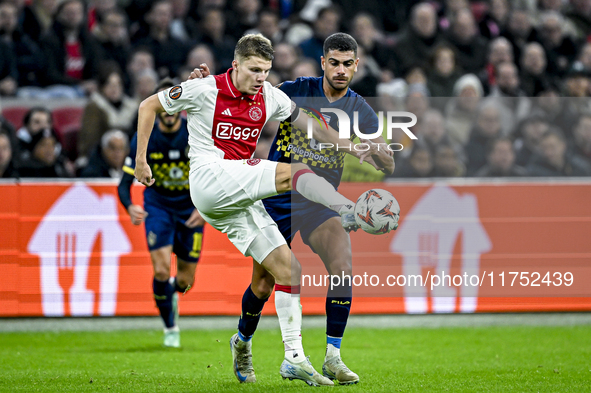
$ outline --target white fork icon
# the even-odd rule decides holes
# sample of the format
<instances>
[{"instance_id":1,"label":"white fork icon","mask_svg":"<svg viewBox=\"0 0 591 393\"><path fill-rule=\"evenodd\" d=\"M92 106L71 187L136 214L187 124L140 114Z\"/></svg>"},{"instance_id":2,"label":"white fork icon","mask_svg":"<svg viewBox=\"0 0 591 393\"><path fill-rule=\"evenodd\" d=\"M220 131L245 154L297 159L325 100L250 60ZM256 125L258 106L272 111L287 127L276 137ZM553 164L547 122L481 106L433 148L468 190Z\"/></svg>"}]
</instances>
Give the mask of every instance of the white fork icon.
<instances>
[{"instance_id":1,"label":"white fork icon","mask_svg":"<svg viewBox=\"0 0 591 393\"><path fill-rule=\"evenodd\" d=\"M71 289L74 282L74 271L76 251L76 234L62 234L58 233L56 237L57 247L57 257L56 255L58 270L58 281L63 291L64 297L64 316L72 315L70 306L71 296Z\"/></svg>"}]
</instances>

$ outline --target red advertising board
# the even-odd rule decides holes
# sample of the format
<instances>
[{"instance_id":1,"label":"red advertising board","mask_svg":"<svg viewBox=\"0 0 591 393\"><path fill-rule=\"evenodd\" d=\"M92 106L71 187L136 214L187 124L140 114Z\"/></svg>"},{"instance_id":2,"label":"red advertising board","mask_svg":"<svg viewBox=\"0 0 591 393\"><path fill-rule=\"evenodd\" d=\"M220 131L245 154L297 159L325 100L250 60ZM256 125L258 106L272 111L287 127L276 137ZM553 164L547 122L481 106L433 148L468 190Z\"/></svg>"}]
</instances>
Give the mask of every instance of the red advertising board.
<instances>
[{"instance_id":1,"label":"red advertising board","mask_svg":"<svg viewBox=\"0 0 591 393\"><path fill-rule=\"evenodd\" d=\"M508 311L562 311L591 310L591 182L527 183L441 183L342 184L340 191L353 200L368 188L385 188L395 195L401 207L400 229L385 235L375 236L358 231L352 234L354 289L353 313L503 312ZM152 271L143 226L133 226L117 198L116 184L111 183L66 182L62 183L0 183L0 316L66 316L157 315L151 292ZM241 255L225 236L208 226L205 230L202 256L198 266L195 287L180 299L180 310L183 315L239 315L242 294L250 281L252 260ZM298 239L293 244L294 253L302 264L302 305L305 314L323 314L327 286L320 282L326 273L320 259ZM143 186L133 186L133 201L141 203ZM264 314L274 314L273 301L265 307Z\"/></svg>"}]
</instances>

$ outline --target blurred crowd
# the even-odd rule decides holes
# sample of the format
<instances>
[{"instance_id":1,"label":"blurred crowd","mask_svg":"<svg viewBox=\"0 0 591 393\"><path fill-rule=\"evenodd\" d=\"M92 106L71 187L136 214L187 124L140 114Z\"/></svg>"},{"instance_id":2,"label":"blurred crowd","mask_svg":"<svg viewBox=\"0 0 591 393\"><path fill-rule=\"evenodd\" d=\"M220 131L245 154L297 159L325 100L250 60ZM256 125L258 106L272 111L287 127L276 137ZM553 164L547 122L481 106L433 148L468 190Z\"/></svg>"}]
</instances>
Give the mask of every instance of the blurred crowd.
<instances>
[{"instance_id":1,"label":"blurred crowd","mask_svg":"<svg viewBox=\"0 0 591 393\"><path fill-rule=\"evenodd\" d=\"M73 145L54 124L53 112L44 106L29 108L17 126L0 116L0 177L118 177L136 125L138 104L152 93L160 79L167 76L179 81L186 80L191 70L205 62L215 74L230 68L235 43L244 33L261 33L274 42L275 58L269 80L273 84L303 76L321 76L320 58L324 39L337 31L349 32L358 42L360 63L351 88L371 101L377 111L410 111L419 119L411 129L418 139L412 140L402 132L395 132L389 142L405 147L395 154L397 168L393 177L424 177L591 176L591 0L453 0L421 2L405 0L0 0L0 96L22 100L87 100ZM276 122L266 125L255 155L265 158L277 129ZM345 180L368 179L363 172L347 164Z\"/></svg>"}]
</instances>

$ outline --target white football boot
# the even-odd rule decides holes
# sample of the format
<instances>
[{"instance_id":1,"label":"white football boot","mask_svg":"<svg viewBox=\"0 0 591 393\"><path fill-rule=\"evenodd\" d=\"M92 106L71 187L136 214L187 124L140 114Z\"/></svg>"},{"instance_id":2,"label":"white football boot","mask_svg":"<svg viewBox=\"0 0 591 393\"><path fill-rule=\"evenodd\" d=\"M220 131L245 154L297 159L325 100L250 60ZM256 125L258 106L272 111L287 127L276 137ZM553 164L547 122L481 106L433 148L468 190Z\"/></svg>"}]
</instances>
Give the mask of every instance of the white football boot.
<instances>
[{"instance_id":1,"label":"white football boot","mask_svg":"<svg viewBox=\"0 0 591 393\"><path fill-rule=\"evenodd\" d=\"M252 383L256 382L256 378L252 363L252 354L251 350L252 346L252 340L245 342L240 339L237 333L232 336L230 343L233 361L233 370L238 380L242 383Z\"/></svg>"},{"instance_id":2,"label":"white football boot","mask_svg":"<svg viewBox=\"0 0 591 393\"><path fill-rule=\"evenodd\" d=\"M356 223L354 211L355 205L348 204L341 207L338 212L341 217L341 223L346 232L356 231L360 226Z\"/></svg>"},{"instance_id":3,"label":"white football boot","mask_svg":"<svg viewBox=\"0 0 591 393\"><path fill-rule=\"evenodd\" d=\"M331 380L318 373L313 367L307 356L305 361L298 363L294 363L284 357L280 370L280 375L285 379L293 380L298 379L302 380L311 386L333 386L334 384Z\"/></svg>"},{"instance_id":4,"label":"white football boot","mask_svg":"<svg viewBox=\"0 0 591 393\"><path fill-rule=\"evenodd\" d=\"M164 346L167 347L180 348L180 330L178 326L178 319L179 315L178 310L178 295L176 291L173 295L172 301L174 317L174 323L173 327L169 328L164 328Z\"/></svg>"},{"instance_id":5,"label":"white football boot","mask_svg":"<svg viewBox=\"0 0 591 393\"><path fill-rule=\"evenodd\" d=\"M336 356L326 360L325 361L322 368L323 372L323 375L341 385L355 384L359 382L359 378L357 374L353 372L347 367L339 356Z\"/></svg>"}]
</instances>

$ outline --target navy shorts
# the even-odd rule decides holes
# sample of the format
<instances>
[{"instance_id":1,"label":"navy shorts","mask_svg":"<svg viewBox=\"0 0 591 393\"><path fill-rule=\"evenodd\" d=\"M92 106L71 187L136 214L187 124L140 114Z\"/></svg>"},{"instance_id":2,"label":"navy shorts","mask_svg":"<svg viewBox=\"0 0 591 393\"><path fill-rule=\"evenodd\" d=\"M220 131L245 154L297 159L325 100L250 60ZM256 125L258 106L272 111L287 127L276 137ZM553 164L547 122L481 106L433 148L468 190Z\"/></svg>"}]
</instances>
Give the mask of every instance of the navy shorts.
<instances>
[{"instance_id":1,"label":"navy shorts","mask_svg":"<svg viewBox=\"0 0 591 393\"><path fill-rule=\"evenodd\" d=\"M186 209L183 211L173 211L158 203L144 200L144 209L148 214L145 221L145 227L148 246L150 251L169 245L173 245L173 251L179 259L189 262L197 262L200 256L202 245L203 231L203 227L188 228L185 223L189 218L194 208Z\"/></svg>"},{"instance_id":2,"label":"navy shorts","mask_svg":"<svg viewBox=\"0 0 591 393\"><path fill-rule=\"evenodd\" d=\"M304 243L310 246L309 241L309 237L312 232L322 224L332 217L340 217L338 213L322 205L310 201L302 197L298 194L285 194L262 200L267 211L276 224L289 245L297 232L299 231Z\"/></svg>"}]
</instances>

